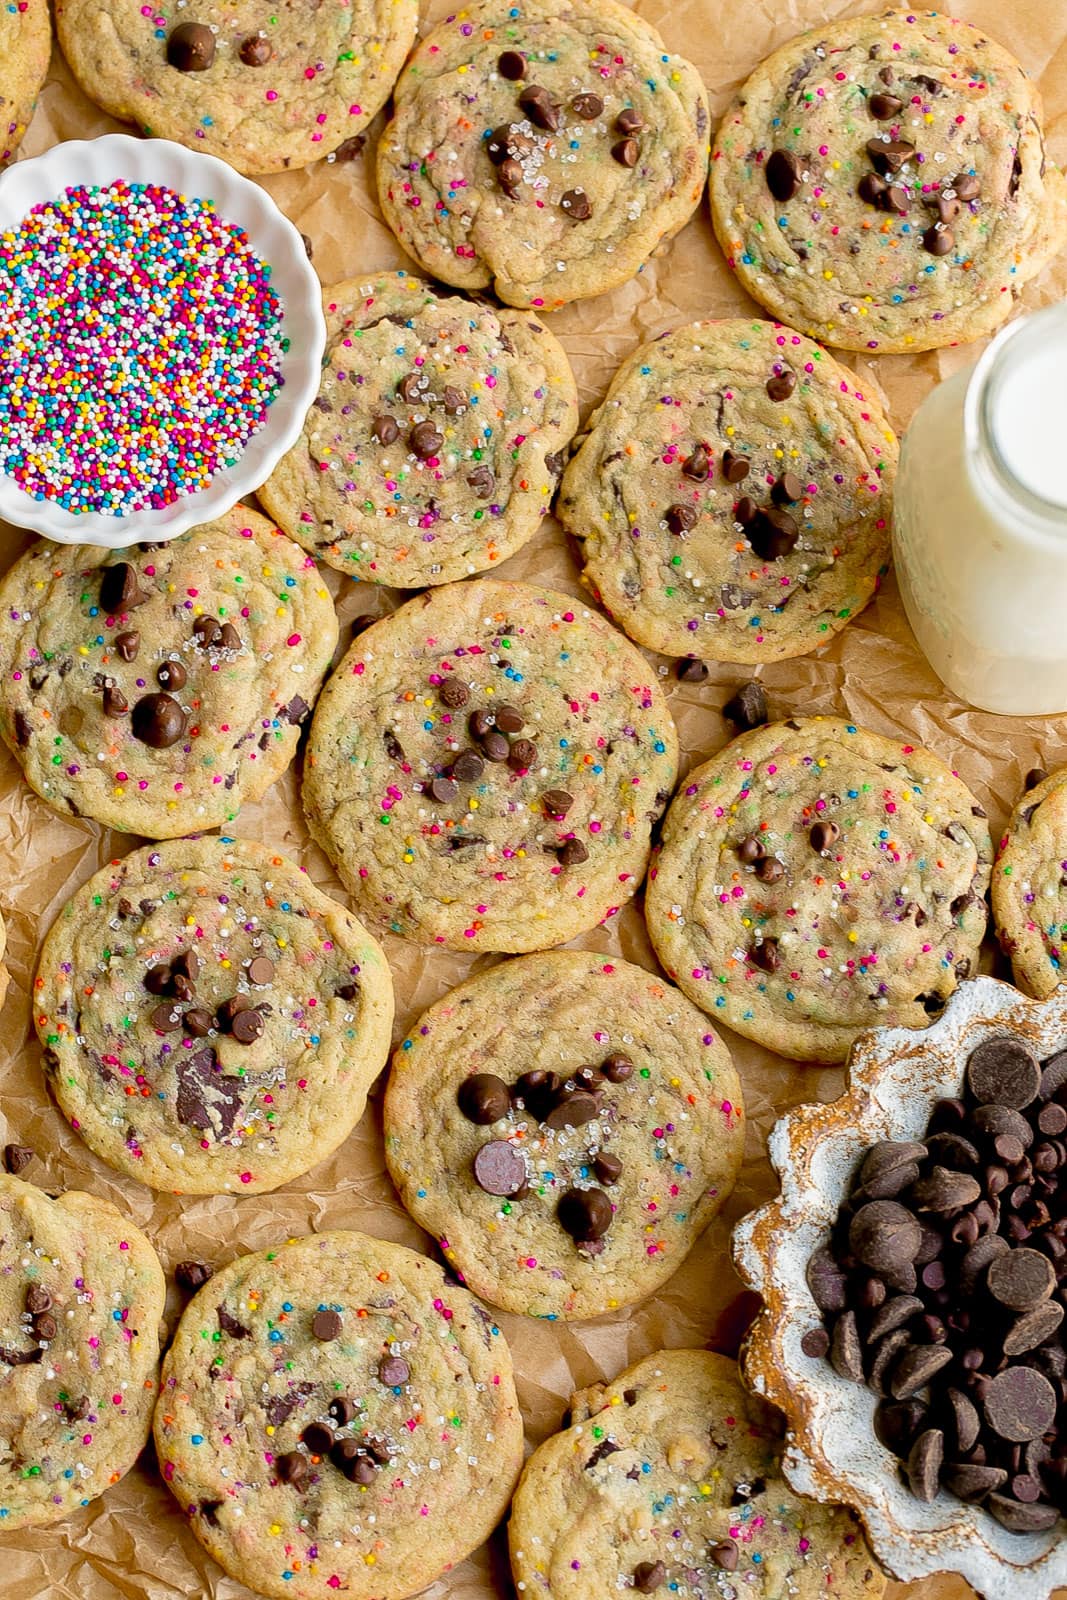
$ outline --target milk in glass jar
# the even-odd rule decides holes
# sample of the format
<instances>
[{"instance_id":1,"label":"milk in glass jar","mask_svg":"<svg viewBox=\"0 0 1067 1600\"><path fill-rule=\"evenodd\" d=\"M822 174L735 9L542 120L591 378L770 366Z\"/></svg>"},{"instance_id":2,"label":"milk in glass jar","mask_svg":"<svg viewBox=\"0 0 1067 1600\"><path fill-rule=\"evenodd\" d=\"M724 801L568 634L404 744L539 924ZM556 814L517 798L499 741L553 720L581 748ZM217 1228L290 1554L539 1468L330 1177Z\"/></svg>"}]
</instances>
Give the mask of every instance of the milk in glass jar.
<instances>
[{"instance_id":1,"label":"milk in glass jar","mask_svg":"<svg viewBox=\"0 0 1067 1600\"><path fill-rule=\"evenodd\" d=\"M1004 714L1027 715L1067 712L1067 303L1047 308L1005 327L976 363L940 384L920 406L903 441L894 507L894 556L905 609L920 646L946 687L975 707Z\"/></svg>"}]
</instances>

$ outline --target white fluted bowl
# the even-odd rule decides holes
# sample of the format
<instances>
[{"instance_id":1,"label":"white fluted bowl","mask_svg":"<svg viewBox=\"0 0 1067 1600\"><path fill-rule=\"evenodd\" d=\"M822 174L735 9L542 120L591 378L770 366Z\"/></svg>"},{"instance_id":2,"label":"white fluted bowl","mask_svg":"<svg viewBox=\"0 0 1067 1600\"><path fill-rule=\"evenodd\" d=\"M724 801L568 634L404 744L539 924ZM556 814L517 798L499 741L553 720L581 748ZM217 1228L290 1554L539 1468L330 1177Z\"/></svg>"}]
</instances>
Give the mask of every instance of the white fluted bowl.
<instances>
[{"instance_id":1,"label":"white fluted bowl","mask_svg":"<svg viewBox=\"0 0 1067 1600\"><path fill-rule=\"evenodd\" d=\"M265 481L281 457L296 443L308 410L318 392L326 336L319 281L309 261L300 234L264 190L217 159L164 140L110 135L93 140L61 143L39 157L14 164L0 176L0 232L16 227L36 204L58 198L68 186L112 183L115 179L163 185L191 197L214 202L220 219L240 225L248 234L252 248L272 269L271 283L283 302L283 332L290 342L280 364L283 382L260 427L233 465L217 473L203 490L180 497L167 507L112 518L98 513L73 514L51 500L37 501L0 472L0 518L64 544L87 543L118 549L139 541L162 542L224 513Z\"/></svg>"},{"instance_id":2,"label":"white fluted bowl","mask_svg":"<svg viewBox=\"0 0 1067 1600\"><path fill-rule=\"evenodd\" d=\"M738 1272L765 1301L742 1351L742 1372L749 1387L775 1404L788 1419L784 1474L797 1492L820 1501L849 1504L861 1516L873 1551L890 1574L908 1582L940 1572L960 1573L986 1600L1042 1600L1067 1582L1067 1541L1062 1520L1046 1533L1027 1535L1008 1532L978 1505L966 1504L942 1489L931 1504L920 1503L903 1483L896 1460L874 1436L873 1419L877 1399L870 1389L839 1377L826 1359L805 1357L800 1339L822 1320L806 1281L806 1267L815 1248L826 1240L862 1154L879 1139L921 1140L935 1101L960 1095L967 1056L985 1037L1007 1033L1018 1035L1044 1058L1067 1046L1067 986L1042 1004L1006 984L982 976L959 985L940 1018L926 1030L884 1029L862 1035L849 1057L846 1093L834 1103L799 1106L776 1123L769 1141L769 1156L782 1184L780 1198L743 1218L733 1233L733 1253Z\"/></svg>"}]
</instances>

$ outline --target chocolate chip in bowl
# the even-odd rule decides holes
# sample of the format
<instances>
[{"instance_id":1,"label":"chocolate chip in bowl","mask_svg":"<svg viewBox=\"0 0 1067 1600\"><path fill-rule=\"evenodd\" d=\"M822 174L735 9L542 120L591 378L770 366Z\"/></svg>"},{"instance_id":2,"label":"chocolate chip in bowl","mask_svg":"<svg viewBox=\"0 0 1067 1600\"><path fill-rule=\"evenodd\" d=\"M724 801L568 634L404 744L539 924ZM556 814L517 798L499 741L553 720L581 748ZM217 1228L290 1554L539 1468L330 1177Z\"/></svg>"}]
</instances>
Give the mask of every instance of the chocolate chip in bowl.
<instances>
[{"instance_id":1,"label":"chocolate chip in bowl","mask_svg":"<svg viewBox=\"0 0 1067 1600\"><path fill-rule=\"evenodd\" d=\"M982 977L963 984L928 1031L888 1029L865 1034L853 1046L845 1096L830 1105L800 1106L775 1125L768 1149L783 1188L779 1199L745 1218L734 1232L734 1255L743 1279L765 1299L742 1356L747 1383L786 1412L790 1436L785 1475L799 1492L857 1509L876 1555L894 1576L908 1581L943 1571L957 1572L990 1600L1036 1600L1067 1581L1067 1544L1063 1537L1067 1448L1057 1425L1065 1393L1060 1272L1067 1267L1067 1216L1059 1188L1067 1117L1067 994L1063 989L1041 1004L994 980Z\"/></svg>"}]
</instances>

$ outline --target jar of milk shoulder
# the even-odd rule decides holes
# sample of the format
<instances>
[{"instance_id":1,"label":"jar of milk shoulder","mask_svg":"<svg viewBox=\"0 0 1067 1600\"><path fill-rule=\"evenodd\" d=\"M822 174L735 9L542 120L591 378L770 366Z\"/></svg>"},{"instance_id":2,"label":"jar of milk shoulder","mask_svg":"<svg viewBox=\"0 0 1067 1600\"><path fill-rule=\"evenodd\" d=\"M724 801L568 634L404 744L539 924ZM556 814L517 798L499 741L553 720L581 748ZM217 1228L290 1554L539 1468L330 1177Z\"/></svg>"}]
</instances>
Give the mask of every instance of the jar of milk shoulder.
<instances>
[{"instance_id":1,"label":"jar of milk shoulder","mask_svg":"<svg viewBox=\"0 0 1067 1600\"><path fill-rule=\"evenodd\" d=\"M1067 304L1058 304L1008 325L974 364L939 385L919 407L903 442L894 506L894 555L904 606L920 646L946 686L975 707L1021 716L1067 712Z\"/></svg>"}]
</instances>

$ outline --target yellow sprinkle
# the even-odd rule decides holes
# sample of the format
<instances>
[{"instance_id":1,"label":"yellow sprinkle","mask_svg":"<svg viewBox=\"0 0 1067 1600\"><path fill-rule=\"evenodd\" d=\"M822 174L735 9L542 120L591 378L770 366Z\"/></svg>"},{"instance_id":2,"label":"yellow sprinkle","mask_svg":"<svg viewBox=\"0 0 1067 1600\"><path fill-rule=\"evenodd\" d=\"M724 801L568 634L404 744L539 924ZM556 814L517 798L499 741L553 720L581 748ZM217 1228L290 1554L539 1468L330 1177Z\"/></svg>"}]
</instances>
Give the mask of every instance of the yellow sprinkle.
<instances>
[{"instance_id":1,"label":"yellow sprinkle","mask_svg":"<svg viewBox=\"0 0 1067 1600\"><path fill-rule=\"evenodd\" d=\"M474 798L470 798L468 801L468 807L470 811L475 811L480 808L478 800Z\"/></svg>"},{"instance_id":2,"label":"yellow sprinkle","mask_svg":"<svg viewBox=\"0 0 1067 1600\"><path fill-rule=\"evenodd\" d=\"M854 943L858 941L858 933L854 930L850 930L847 937L850 942Z\"/></svg>"},{"instance_id":3,"label":"yellow sprinkle","mask_svg":"<svg viewBox=\"0 0 1067 1600\"><path fill-rule=\"evenodd\" d=\"M229 958L221 960L221 964L223 968L230 968L232 964Z\"/></svg>"}]
</instances>

